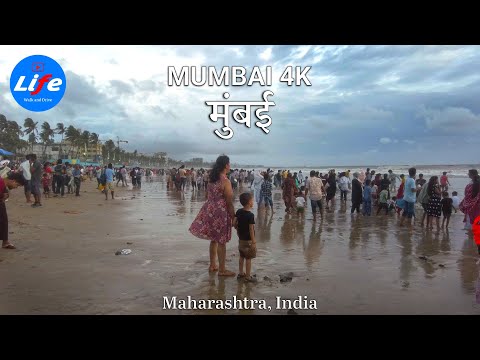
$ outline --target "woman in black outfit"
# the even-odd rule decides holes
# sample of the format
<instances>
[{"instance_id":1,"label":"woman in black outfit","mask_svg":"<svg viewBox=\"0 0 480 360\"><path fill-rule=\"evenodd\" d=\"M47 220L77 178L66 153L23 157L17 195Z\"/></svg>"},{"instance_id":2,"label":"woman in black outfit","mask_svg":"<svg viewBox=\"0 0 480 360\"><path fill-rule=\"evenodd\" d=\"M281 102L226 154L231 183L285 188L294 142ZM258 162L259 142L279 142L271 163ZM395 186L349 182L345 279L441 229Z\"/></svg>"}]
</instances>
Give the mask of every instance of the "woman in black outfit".
<instances>
[{"instance_id":1,"label":"woman in black outfit","mask_svg":"<svg viewBox=\"0 0 480 360\"><path fill-rule=\"evenodd\" d=\"M351 197L352 203L351 214L355 213L355 209L359 214L360 212L360 206L362 203L362 186L358 178L359 174L356 172L352 174L354 178L352 181L352 193Z\"/></svg>"},{"instance_id":2,"label":"woman in black outfit","mask_svg":"<svg viewBox=\"0 0 480 360\"><path fill-rule=\"evenodd\" d=\"M327 186L326 195L326 209L329 209L329 201L331 201L332 206L334 205L334 201L336 192L336 176L334 171L331 171L327 180L328 188Z\"/></svg>"},{"instance_id":3,"label":"woman in black outfit","mask_svg":"<svg viewBox=\"0 0 480 360\"><path fill-rule=\"evenodd\" d=\"M441 229L440 228L439 219L441 215L442 206L441 205L441 198L440 193L441 195L440 187L438 181L438 176L432 176L429 181L427 187L427 191L429 198L427 206L427 229L433 229L433 218L436 218L437 230Z\"/></svg>"}]
</instances>

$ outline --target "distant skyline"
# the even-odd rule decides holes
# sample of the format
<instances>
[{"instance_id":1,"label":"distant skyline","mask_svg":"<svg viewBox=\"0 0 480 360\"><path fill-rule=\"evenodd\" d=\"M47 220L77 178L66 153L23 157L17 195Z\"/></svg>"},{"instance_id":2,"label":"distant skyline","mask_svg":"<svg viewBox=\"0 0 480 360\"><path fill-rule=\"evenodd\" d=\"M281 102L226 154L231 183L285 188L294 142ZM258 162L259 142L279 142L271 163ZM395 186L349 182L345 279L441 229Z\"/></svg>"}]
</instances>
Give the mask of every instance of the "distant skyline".
<instances>
[{"instance_id":1,"label":"distant skyline","mask_svg":"<svg viewBox=\"0 0 480 360\"><path fill-rule=\"evenodd\" d=\"M478 163L480 119L480 47L471 45L457 46L358 46L284 46L262 45L200 46L96 46L52 45L14 46L0 45L0 113L22 125L25 118L30 117L40 123L47 120L53 126L60 122L99 134L102 140L121 138L130 141L121 148L142 153L167 152L169 157L180 160L202 157L209 162L225 152L234 163L248 164L252 163L275 164L279 167L310 166L322 167L358 164L453 164ZM20 107L10 94L9 81L12 70L22 58L35 54L47 55L61 64L67 76L67 90L61 103L53 109L42 113L32 113ZM167 87L167 66L214 66L219 70L224 66L243 66L247 68L273 66L272 87L251 86L233 87ZM221 101L225 90L231 94L230 100L260 101L263 90L273 90L275 106L268 112L273 121L268 135L252 124L251 128L229 121L236 134L229 140L221 140L212 133L221 126L208 118L210 110L204 101ZM307 74L313 86L289 87L277 80L287 65L313 67Z\"/></svg>"}]
</instances>

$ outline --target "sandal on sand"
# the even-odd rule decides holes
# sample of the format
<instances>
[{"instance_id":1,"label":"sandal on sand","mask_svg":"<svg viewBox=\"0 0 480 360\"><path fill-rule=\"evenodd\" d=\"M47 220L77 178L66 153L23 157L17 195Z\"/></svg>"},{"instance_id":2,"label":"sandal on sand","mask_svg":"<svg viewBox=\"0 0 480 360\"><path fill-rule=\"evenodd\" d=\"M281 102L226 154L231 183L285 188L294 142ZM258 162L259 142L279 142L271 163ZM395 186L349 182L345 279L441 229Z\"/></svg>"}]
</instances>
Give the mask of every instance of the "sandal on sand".
<instances>
[{"instance_id":1,"label":"sandal on sand","mask_svg":"<svg viewBox=\"0 0 480 360\"><path fill-rule=\"evenodd\" d=\"M249 277L245 277L244 281L246 282L250 282L255 283L257 282L257 279L255 275Z\"/></svg>"},{"instance_id":2,"label":"sandal on sand","mask_svg":"<svg viewBox=\"0 0 480 360\"><path fill-rule=\"evenodd\" d=\"M225 272L220 272L219 271L218 276L224 276L228 277L231 276L235 276L236 274L237 273L227 270L223 271Z\"/></svg>"},{"instance_id":3,"label":"sandal on sand","mask_svg":"<svg viewBox=\"0 0 480 360\"><path fill-rule=\"evenodd\" d=\"M16 249L16 248L13 244L9 243L9 244L2 246L2 248L7 249Z\"/></svg>"},{"instance_id":4,"label":"sandal on sand","mask_svg":"<svg viewBox=\"0 0 480 360\"><path fill-rule=\"evenodd\" d=\"M239 280L243 278L245 278L246 274L244 273L240 273L237 275L237 279L239 279Z\"/></svg>"}]
</instances>

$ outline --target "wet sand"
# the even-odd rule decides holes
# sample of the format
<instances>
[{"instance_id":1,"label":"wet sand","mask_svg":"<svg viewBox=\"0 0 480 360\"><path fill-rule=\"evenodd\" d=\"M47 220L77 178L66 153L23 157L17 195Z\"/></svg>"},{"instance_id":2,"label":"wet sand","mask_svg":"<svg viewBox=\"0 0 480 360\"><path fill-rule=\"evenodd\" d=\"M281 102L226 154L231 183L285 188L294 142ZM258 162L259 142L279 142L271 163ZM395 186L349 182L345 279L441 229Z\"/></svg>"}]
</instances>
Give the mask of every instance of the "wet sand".
<instances>
[{"instance_id":1,"label":"wet sand","mask_svg":"<svg viewBox=\"0 0 480 360\"><path fill-rule=\"evenodd\" d=\"M323 221L313 221L310 207L303 217L285 214L280 191L274 191L274 216L255 209L258 253L253 262L253 270L259 280L257 284L245 283L234 278L221 278L208 272L208 241L197 239L188 232L188 228L204 202L204 192L182 194L167 190L161 178L151 183L144 183L141 191L118 187L117 200L106 200L89 181L82 183L81 197L53 198L45 200L43 208L34 209L27 205L21 189L14 190L7 206L10 222L11 241L17 246L17 250L0 250L0 314L287 314L287 309L276 309L276 296L293 300L303 295L316 302L317 310L295 310L299 314L480 314L480 305L475 304L475 284L479 269L474 263L478 258L473 241L463 230L463 214L452 215L449 231L427 231L417 225L412 231L398 226L396 215L371 217L351 216L349 200L346 207L337 202L335 209L325 212ZM273 310L164 310L164 296L175 296L179 299L231 299L235 296L265 301ZM227 247L228 269L238 272L237 237L235 233ZM279 282L279 274L293 272L292 281L283 283ZM466 179L451 179L462 195ZM130 248L132 254L115 256L115 251ZM236 210L240 207L237 196L235 202Z\"/></svg>"}]
</instances>

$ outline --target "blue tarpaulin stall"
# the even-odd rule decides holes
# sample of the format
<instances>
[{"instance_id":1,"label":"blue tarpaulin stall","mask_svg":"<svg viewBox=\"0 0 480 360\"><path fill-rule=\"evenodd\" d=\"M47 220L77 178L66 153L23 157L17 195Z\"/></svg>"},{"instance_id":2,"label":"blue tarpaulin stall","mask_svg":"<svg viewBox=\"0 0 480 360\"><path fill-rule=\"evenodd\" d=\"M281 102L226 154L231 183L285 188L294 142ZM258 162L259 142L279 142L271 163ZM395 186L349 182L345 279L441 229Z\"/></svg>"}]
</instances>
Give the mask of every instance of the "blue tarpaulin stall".
<instances>
[{"instance_id":1,"label":"blue tarpaulin stall","mask_svg":"<svg viewBox=\"0 0 480 360\"><path fill-rule=\"evenodd\" d=\"M14 154L10 152L0 148L0 155L5 156L9 156L14 155Z\"/></svg>"}]
</instances>

